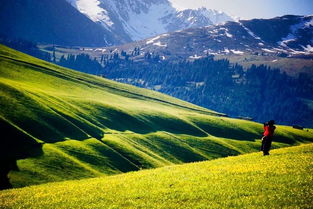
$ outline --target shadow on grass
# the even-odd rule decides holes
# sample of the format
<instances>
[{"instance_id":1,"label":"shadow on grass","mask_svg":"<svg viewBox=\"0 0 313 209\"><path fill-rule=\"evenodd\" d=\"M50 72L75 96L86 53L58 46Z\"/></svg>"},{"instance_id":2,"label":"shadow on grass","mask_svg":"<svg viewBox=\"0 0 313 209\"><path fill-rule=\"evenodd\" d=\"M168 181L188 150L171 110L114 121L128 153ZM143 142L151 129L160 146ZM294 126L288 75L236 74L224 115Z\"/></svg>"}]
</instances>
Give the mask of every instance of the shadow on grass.
<instances>
[{"instance_id":1,"label":"shadow on grass","mask_svg":"<svg viewBox=\"0 0 313 209\"><path fill-rule=\"evenodd\" d=\"M81 140L87 139L86 138L87 134L93 138L100 140L103 138L104 134L104 133L100 128L95 125L90 125L95 123L92 122L94 121L89 121L89 119L83 115L76 116L78 117L73 117L59 111L55 110L53 110L65 119L70 123L75 126L82 132L86 134ZM80 137L76 137L72 138L75 139L80 140ZM79 120L79 119L83 119L83 120ZM87 123L85 122L89 122L89 124ZM86 121L83 121L84 119ZM103 128L105 127L100 127Z\"/></svg>"},{"instance_id":2,"label":"shadow on grass","mask_svg":"<svg viewBox=\"0 0 313 209\"><path fill-rule=\"evenodd\" d=\"M194 123L202 129L211 135L218 137L224 138L228 138L243 141L253 141L257 138L261 138L262 136L262 130L260 130L260 134L246 131L248 130L241 129L241 127L232 126L232 123L227 126L220 125L218 126L209 122L207 122L195 121Z\"/></svg>"},{"instance_id":3,"label":"shadow on grass","mask_svg":"<svg viewBox=\"0 0 313 209\"><path fill-rule=\"evenodd\" d=\"M184 134L197 136L201 137L207 136L207 134L196 127L181 119L172 115L162 115L161 113L157 115L149 114L132 115L132 114L123 110L107 105L92 104L92 108L94 108L87 117L83 114L79 114L79 116L93 123L99 122L101 126L105 127L109 129L121 132L129 131L140 134L144 134L153 133L158 131L162 131L169 132L176 134Z\"/></svg>"},{"instance_id":4,"label":"shadow on grass","mask_svg":"<svg viewBox=\"0 0 313 209\"><path fill-rule=\"evenodd\" d=\"M0 143L0 189L5 189L12 188L8 177L8 173L12 170L18 170L17 164L17 160L31 157L35 157L39 156L43 154L42 148L42 144L39 143L31 137L24 133L20 130L8 122L0 118L0 130L3 137Z\"/></svg>"},{"instance_id":5,"label":"shadow on grass","mask_svg":"<svg viewBox=\"0 0 313 209\"><path fill-rule=\"evenodd\" d=\"M54 111L51 107L46 105L35 98L37 95L21 91L11 86L1 83L0 84L0 91L5 92L4 96L1 97L0 104L1 106L0 113L4 118L8 119L21 129L26 131L33 136L45 142L51 143L59 141L63 141L66 137L81 140L88 138L87 134L72 124L65 118L61 115Z\"/></svg>"}]
</instances>

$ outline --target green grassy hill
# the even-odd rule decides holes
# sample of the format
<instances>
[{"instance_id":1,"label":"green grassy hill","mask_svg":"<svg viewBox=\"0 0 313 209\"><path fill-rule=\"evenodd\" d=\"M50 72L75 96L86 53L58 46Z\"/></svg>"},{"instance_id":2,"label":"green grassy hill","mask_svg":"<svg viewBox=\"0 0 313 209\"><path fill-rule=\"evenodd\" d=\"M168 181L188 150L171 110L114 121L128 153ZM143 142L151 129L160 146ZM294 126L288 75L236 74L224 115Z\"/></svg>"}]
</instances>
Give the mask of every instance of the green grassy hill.
<instances>
[{"instance_id":1,"label":"green grassy hill","mask_svg":"<svg viewBox=\"0 0 313 209\"><path fill-rule=\"evenodd\" d=\"M7 208L164 208L168 209L173 208L312 208L313 200L313 180L312 176L313 144L305 145L274 150L270 156L261 156L257 153L219 159L211 161L172 166L149 170L113 176L46 184L18 189L0 191L0 208Z\"/></svg>"},{"instance_id":2,"label":"green grassy hill","mask_svg":"<svg viewBox=\"0 0 313 209\"><path fill-rule=\"evenodd\" d=\"M64 68L39 60L0 45L0 125L2 135L0 145L1 185L17 187L50 182L86 178L116 174L148 168L154 168L168 165L205 160L255 151L259 149L262 125L253 122L222 117L223 115L159 93L122 84L98 77L85 74ZM275 138L274 148L313 141L312 130L295 130L290 127L278 126ZM10 183L6 177L8 173Z\"/></svg>"}]
</instances>

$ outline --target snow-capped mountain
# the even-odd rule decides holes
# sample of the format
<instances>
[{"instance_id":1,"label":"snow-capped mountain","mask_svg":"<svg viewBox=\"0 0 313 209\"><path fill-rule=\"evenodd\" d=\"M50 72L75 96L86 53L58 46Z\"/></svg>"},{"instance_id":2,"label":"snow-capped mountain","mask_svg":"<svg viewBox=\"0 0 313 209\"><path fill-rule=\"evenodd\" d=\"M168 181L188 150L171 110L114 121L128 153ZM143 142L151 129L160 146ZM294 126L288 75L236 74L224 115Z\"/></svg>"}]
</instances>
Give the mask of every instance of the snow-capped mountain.
<instances>
[{"instance_id":1,"label":"snow-capped mountain","mask_svg":"<svg viewBox=\"0 0 313 209\"><path fill-rule=\"evenodd\" d=\"M163 58L199 58L203 56L221 54L235 54L240 55L246 53L264 53L275 54L279 56L313 56L313 16L299 16L287 15L289 16L278 17L270 19L260 19L246 20L235 22L228 22L221 24L198 28L192 28L180 31L170 33L166 33L144 40L117 47L112 47L112 49L131 51L136 47L140 49L143 54L147 52L159 54Z\"/></svg>"},{"instance_id":2,"label":"snow-capped mountain","mask_svg":"<svg viewBox=\"0 0 313 209\"><path fill-rule=\"evenodd\" d=\"M128 42L140 40L164 33L190 28L201 27L221 23L227 21L233 20L231 17L224 13L219 11L202 8L195 10L189 9L180 11L174 8L168 0L66 0L79 11L87 16L93 21L99 23L108 30L120 37L121 42Z\"/></svg>"}]
</instances>

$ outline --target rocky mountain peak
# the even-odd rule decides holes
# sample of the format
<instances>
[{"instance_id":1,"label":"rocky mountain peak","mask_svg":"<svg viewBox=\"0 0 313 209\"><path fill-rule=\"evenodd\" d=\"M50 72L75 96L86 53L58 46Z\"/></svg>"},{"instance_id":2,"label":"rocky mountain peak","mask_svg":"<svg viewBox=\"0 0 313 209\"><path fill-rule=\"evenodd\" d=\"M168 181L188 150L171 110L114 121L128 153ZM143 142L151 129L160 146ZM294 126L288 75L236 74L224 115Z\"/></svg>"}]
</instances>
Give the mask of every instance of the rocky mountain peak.
<instances>
[{"instance_id":1,"label":"rocky mountain peak","mask_svg":"<svg viewBox=\"0 0 313 209\"><path fill-rule=\"evenodd\" d=\"M225 13L214 10L210 10L206 8L190 9L178 11L168 0L66 0L70 3L79 11L88 17L93 21L99 23L104 27L120 37L121 42L124 43L140 40L163 33L186 29L186 28L201 27L216 24L231 20L233 19Z\"/></svg>"}]
</instances>

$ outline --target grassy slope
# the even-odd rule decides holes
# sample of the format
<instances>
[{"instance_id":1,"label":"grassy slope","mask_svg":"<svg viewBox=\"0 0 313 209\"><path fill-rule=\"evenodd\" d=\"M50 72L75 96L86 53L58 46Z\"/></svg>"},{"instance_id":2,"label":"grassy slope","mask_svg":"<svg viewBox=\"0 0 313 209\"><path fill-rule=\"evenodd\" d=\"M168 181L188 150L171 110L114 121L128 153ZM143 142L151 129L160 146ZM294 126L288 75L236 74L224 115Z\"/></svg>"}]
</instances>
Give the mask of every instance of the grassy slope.
<instances>
[{"instance_id":1,"label":"grassy slope","mask_svg":"<svg viewBox=\"0 0 313 209\"><path fill-rule=\"evenodd\" d=\"M313 61L309 59L293 58L284 58L276 56L260 56L248 54L243 54L245 55L218 55L214 58L219 59L227 59L232 63L237 63L241 65L245 68L250 68L253 64L258 66L259 65L266 65L274 69L278 68L284 72L292 76L298 76L300 72L301 73L306 73L310 75L311 77L313 74Z\"/></svg>"},{"instance_id":2,"label":"grassy slope","mask_svg":"<svg viewBox=\"0 0 313 209\"><path fill-rule=\"evenodd\" d=\"M243 153L257 151L260 143L259 139L262 132L262 125L252 122L221 117L217 113L159 93L114 82L94 76L81 73L60 67L34 58L0 45L0 106L0 116L1 132L5 132L8 136L0 140L1 158L11 162L9 175L12 186L17 187L55 181L86 178L137 170L144 168L152 168L180 163L199 161ZM297 144L313 140L312 131L300 131L288 127L278 126L274 147L280 147Z\"/></svg>"},{"instance_id":3,"label":"grassy slope","mask_svg":"<svg viewBox=\"0 0 313 209\"><path fill-rule=\"evenodd\" d=\"M211 161L172 166L108 177L103 177L84 180L53 183L19 189L8 190L0 192L0 207L5 208L49 208L165 208L283 208L311 208L313 203L313 178L312 174L313 164L313 144L294 147L272 150L272 155L264 157L257 153L219 159Z\"/></svg>"}]
</instances>

